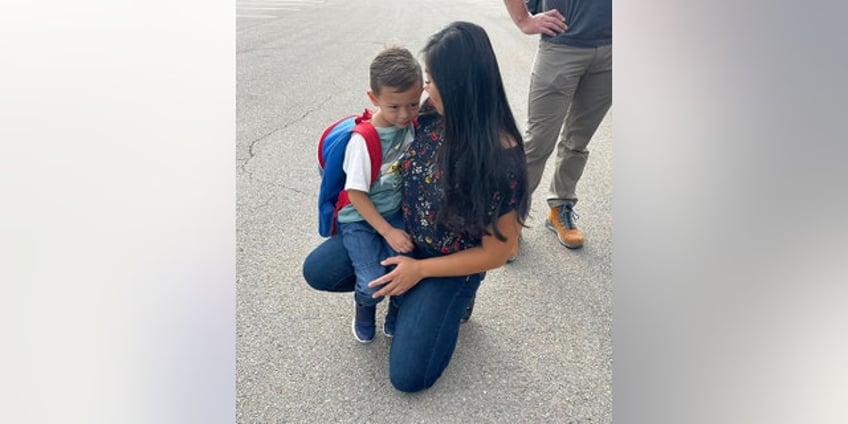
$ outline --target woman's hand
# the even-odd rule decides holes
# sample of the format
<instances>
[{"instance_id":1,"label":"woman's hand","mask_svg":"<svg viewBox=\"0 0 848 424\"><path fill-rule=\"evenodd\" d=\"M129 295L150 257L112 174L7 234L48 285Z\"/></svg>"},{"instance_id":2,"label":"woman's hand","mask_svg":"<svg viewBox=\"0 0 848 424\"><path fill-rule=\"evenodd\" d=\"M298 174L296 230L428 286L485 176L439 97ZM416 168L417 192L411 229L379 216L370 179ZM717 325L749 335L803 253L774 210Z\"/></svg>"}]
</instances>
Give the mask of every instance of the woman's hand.
<instances>
[{"instance_id":1,"label":"woman's hand","mask_svg":"<svg viewBox=\"0 0 848 424\"><path fill-rule=\"evenodd\" d=\"M394 269L386 274L374 280L367 285L372 288L383 285L372 297L377 298L384 296L394 296L403 294L418 283L424 277L420 261L406 256L396 256L388 258L381 262L381 265L386 266L397 265Z\"/></svg>"}]
</instances>

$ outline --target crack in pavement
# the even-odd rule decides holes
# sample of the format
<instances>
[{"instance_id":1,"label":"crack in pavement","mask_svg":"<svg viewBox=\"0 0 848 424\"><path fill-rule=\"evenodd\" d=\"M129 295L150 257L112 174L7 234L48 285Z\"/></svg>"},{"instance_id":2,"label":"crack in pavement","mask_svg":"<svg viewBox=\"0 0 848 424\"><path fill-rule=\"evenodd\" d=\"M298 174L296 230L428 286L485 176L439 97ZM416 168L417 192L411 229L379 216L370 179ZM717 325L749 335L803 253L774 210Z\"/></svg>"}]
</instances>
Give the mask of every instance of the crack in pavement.
<instances>
[{"instance_id":1,"label":"crack in pavement","mask_svg":"<svg viewBox=\"0 0 848 424\"><path fill-rule=\"evenodd\" d=\"M313 107L307 110L299 117L285 124L281 127L273 130L268 133L257 138L251 141L248 146L248 153L249 155L240 166L243 173L246 173L251 180L254 178L252 172L247 169L247 165L255 156L254 148L258 142L268 137L277 132L285 130L292 125L301 121L314 112L322 108L328 101L332 99L332 94Z\"/></svg>"},{"instance_id":2,"label":"crack in pavement","mask_svg":"<svg viewBox=\"0 0 848 424\"><path fill-rule=\"evenodd\" d=\"M276 195L272 195L260 204L255 206L245 203L241 203L237 201L236 205L237 209L243 208L255 212L265 208L270 207L272 202L276 199ZM299 189L292 187L276 183L263 180L258 178L254 178L253 181L270 185L270 186L288 191L306 197L312 194Z\"/></svg>"}]
</instances>

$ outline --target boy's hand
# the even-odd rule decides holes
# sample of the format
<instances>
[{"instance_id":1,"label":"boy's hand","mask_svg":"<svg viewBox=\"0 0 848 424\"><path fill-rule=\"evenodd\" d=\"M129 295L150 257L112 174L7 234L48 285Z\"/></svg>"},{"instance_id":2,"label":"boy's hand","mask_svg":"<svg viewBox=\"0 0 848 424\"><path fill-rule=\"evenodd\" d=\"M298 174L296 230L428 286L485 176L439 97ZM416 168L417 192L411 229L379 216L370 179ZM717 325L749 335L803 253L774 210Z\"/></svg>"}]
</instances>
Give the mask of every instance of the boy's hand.
<instances>
[{"instance_id":1,"label":"boy's hand","mask_svg":"<svg viewBox=\"0 0 848 424\"><path fill-rule=\"evenodd\" d=\"M392 248L394 250L399 253L408 253L412 251L413 245L411 238L405 231L392 227L382 234L384 238Z\"/></svg>"}]
</instances>

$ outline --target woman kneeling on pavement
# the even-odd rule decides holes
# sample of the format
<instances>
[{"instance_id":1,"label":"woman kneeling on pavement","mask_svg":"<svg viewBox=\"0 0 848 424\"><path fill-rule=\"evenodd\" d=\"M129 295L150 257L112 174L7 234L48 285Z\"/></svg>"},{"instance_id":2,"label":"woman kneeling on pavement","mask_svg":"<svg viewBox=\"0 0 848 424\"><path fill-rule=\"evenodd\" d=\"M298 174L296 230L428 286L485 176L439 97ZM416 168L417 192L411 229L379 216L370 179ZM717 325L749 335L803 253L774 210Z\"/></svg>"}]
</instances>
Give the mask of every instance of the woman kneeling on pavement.
<instances>
[{"instance_id":1,"label":"woman kneeling on pavement","mask_svg":"<svg viewBox=\"0 0 848 424\"><path fill-rule=\"evenodd\" d=\"M433 385L448 365L457 342L461 318L474 298L486 271L502 266L517 248L518 237L528 210L526 167L522 139L507 100L497 60L485 30L472 23L454 22L430 37L423 51L425 70L425 89L430 96L421 107L414 142L401 160L403 220L416 247L410 255L386 258L381 264L394 269L369 284L372 288L382 286L373 296L391 296L398 308L395 330L389 356L389 378L396 389L406 392L420 391ZM325 241L309 254L303 265L303 274L308 284L318 290L334 292L354 291L355 274L339 235Z\"/></svg>"}]
</instances>

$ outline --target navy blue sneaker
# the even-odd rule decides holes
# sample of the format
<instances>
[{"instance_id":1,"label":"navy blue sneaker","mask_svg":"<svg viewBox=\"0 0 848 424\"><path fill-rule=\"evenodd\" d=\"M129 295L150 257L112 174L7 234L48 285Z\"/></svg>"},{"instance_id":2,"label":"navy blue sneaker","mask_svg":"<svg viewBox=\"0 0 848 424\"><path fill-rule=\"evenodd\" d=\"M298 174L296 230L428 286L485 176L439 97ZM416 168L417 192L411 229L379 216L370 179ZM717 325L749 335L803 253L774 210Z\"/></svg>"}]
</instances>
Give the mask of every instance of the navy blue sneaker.
<instances>
[{"instance_id":1,"label":"navy blue sneaker","mask_svg":"<svg viewBox=\"0 0 848 424\"><path fill-rule=\"evenodd\" d=\"M388 308L384 323L383 330L384 335L390 338L394 336L395 332L396 321L398 312L398 308L395 304L392 298L388 298Z\"/></svg>"},{"instance_id":2,"label":"navy blue sneaker","mask_svg":"<svg viewBox=\"0 0 848 424\"><path fill-rule=\"evenodd\" d=\"M369 343L373 340L375 333L375 319L376 305L366 306L362 306L357 303L355 307L355 316L352 325L353 334L358 341L362 343Z\"/></svg>"}]
</instances>

